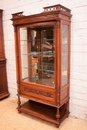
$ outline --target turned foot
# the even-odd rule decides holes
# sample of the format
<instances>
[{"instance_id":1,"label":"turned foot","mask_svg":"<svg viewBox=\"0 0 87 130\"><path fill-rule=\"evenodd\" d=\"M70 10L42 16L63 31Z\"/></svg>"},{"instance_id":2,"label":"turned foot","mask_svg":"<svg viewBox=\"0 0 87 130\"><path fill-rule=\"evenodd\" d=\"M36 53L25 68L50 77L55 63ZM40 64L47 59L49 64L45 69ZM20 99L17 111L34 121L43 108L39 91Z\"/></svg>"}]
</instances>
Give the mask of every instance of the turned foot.
<instances>
[{"instance_id":1,"label":"turned foot","mask_svg":"<svg viewBox=\"0 0 87 130\"><path fill-rule=\"evenodd\" d=\"M19 113L22 113L20 112L22 111L18 110Z\"/></svg>"},{"instance_id":2,"label":"turned foot","mask_svg":"<svg viewBox=\"0 0 87 130\"><path fill-rule=\"evenodd\" d=\"M59 124L56 124L56 127L59 128Z\"/></svg>"}]
</instances>

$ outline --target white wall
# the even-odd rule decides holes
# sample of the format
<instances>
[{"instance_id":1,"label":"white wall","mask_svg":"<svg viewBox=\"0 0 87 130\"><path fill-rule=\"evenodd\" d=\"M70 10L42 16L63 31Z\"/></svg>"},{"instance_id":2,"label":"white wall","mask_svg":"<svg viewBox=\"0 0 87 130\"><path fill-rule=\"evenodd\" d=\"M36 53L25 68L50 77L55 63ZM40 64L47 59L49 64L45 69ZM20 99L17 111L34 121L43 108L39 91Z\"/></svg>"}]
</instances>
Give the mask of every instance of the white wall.
<instances>
[{"instance_id":1,"label":"white wall","mask_svg":"<svg viewBox=\"0 0 87 130\"><path fill-rule=\"evenodd\" d=\"M72 16L71 23L71 70L70 97L70 109L71 115L80 118L87 120L87 0L44 0L0 0L0 8L4 10L3 15L4 36L5 44L5 52L7 60L7 69L8 85L10 93L11 96L15 98L16 96L17 91L16 82L16 75L15 56L14 37L12 22L10 19L12 18L11 14L22 11L24 11L25 16L26 15L30 15L30 14L42 12L42 7L49 6L47 5L61 4L71 9Z\"/></svg>"}]
</instances>

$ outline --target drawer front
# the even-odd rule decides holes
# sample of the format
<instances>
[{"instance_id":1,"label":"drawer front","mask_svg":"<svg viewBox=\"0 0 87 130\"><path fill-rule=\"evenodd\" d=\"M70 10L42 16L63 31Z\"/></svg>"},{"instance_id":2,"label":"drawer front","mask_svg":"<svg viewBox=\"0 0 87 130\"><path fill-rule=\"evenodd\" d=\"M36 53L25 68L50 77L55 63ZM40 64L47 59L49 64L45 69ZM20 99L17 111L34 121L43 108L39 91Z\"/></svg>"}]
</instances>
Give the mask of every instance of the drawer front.
<instances>
[{"instance_id":1,"label":"drawer front","mask_svg":"<svg viewBox=\"0 0 87 130\"><path fill-rule=\"evenodd\" d=\"M39 95L47 97L53 98L53 93L49 92L46 92L45 90L45 92L41 90L33 88L31 88L27 86L22 86L21 89L22 87L21 91L22 89L22 93L30 95L33 94L35 94L39 96Z\"/></svg>"},{"instance_id":2,"label":"drawer front","mask_svg":"<svg viewBox=\"0 0 87 130\"><path fill-rule=\"evenodd\" d=\"M42 100L44 102L45 101L46 102L50 102L54 104L55 104L55 94L52 92L50 92L38 89L39 88L32 88L28 86L21 85L21 93L29 97L30 98L34 98L38 100Z\"/></svg>"}]
</instances>

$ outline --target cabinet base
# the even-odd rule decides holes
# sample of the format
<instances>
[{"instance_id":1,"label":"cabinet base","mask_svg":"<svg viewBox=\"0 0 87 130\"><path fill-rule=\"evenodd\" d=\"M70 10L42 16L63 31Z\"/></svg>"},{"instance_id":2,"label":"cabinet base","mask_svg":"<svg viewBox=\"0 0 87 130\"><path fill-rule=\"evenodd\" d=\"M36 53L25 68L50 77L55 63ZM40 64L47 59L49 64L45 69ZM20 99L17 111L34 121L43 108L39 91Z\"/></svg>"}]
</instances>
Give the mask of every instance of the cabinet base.
<instances>
[{"instance_id":1,"label":"cabinet base","mask_svg":"<svg viewBox=\"0 0 87 130\"><path fill-rule=\"evenodd\" d=\"M57 128L63 120L67 117L68 117L69 113L70 112L66 112L64 108L64 107L63 105L60 109L59 107L60 114L60 118L58 120L56 117L57 108L55 107L49 106L44 104L29 100L29 101L21 105L21 107L18 107L18 111L20 112L24 112L24 113L32 115L40 118L53 123L57 125Z\"/></svg>"},{"instance_id":2,"label":"cabinet base","mask_svg":"<svg viewBox=\"0 0 87 130\"><path fill-rule=\"evenodd\" d=\"M0 100L1 100L9 96L11 94L7 93L3 93L1 94L0 95Z\"/></svg>"}]
</instances>

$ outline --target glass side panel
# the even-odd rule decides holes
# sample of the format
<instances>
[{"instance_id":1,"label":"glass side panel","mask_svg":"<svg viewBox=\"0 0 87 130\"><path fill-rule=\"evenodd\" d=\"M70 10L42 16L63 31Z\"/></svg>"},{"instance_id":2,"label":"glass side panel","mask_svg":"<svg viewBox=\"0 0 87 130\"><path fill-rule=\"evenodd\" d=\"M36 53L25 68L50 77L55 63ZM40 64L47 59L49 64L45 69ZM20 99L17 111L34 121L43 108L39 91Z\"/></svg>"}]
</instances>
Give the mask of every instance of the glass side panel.
<instances>
[{"instance_id":1,"label":"glass side panel","mask_svg":"<svg viewBox=\"0 0 87 130\"><path fill-rule=\"evenodd\" d=\"M49 26L51 27L43 27L25 28L20 28L20 36L21 54L21 61L22 79L23 81L30 82L38 84L46 85L47 86L54 87L55 85L54 76L55 78L54 71L55 73L54 66L54 60L55 62L54 55L54 51L55 53L54 46L54 31L53 26Z\"/></svg>"},{"instance_id":2,"label":"glass side panel","mask_svg":"<svg viewBox=\"0 0 87 130\"><path fill-rule=\"evenodd\" d=\"M61 66L62 64L61 73L61 77L62 75L61 80L61 84L62 86L68 83L68 26L66 25L62 25L62 41L61 52L62 50L61 57Z\"/></svg>"}]
</instances>

